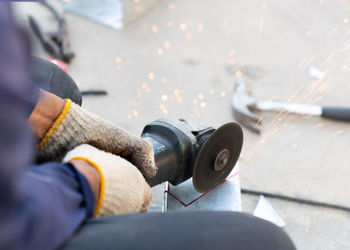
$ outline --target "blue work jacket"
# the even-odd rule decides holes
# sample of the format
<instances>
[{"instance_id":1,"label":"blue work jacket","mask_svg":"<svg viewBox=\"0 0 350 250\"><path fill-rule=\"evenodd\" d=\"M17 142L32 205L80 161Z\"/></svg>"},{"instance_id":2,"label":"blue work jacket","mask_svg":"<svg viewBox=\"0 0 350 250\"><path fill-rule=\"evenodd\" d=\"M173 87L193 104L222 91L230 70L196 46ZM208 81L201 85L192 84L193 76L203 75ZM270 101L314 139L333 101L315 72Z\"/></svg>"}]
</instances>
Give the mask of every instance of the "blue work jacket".
<instances>
[{"instance_id":1,"label":"blue work jacket","mask_svg":"<svg viewBox=\"0 0 350 250\"><path fill-rule=\"evenodd\" d=\"M0 249L54 249L61 246L71 237L85 219L92 216L95 203L94 196L87 180L69 163L48 163L41 165L33 165L35 143L27 125L27 119L35 106L40 92L30 80L29 74L30 62L30 43L26 34L13 20L9 3L0 2Z\"/></svg>"}]
</instances>

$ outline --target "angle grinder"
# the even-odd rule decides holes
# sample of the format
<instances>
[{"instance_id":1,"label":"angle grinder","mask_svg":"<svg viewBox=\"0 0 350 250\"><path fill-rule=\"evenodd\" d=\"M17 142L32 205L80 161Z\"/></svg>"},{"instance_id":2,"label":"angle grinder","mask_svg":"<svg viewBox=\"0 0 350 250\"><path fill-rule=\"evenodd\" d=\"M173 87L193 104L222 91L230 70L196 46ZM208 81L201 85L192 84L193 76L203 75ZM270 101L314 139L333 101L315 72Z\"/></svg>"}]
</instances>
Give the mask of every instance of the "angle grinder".
<instances>
[{"instance_id":1,"label":"angle grinder","mask_svg":"<svg viewBox=\"0 0 350 250\"><path fill-rule=\"evenodd\" d=\"M147 125L143 131L141 137L152 143L155 155L155 161L158 168L156 176L147 180L151 187L169 180L172 185L177 185L187 180L192 177L193 186L198 192L205 193L218 184L224 181L234 167L239 157L242 148L243 140L243 133L241 127L235 123L228 123L223 125L217 129L197 123L187 121L183 119L159 119Z\"/></svg>"},{"instance_id":2,"label":"angle grinder","mask_svg":"<svg viewBox=\"0 0 350 250\"><path fill-rule=\"evenodd\" d=\"M228 123L222 126L217 129L181 119L161 119L148 124L144 129L141 136L152 143L155 154L155 161L158 169L156 176L146 181L152 186L168 181L173 185L179 184L187 180L192 177L194 188L199 192L205 193L218 184L224 181L226 177L230 174L237 161L241 151L243 140L243 135L241 127L235 123ZM79 90L73 79L64 71L54 64L39 58L32 58L31 67L32 81L36 83L40 87L62 98L68 98L77 104L81 106L82 98Z\"/></svg>"}]
</instances>

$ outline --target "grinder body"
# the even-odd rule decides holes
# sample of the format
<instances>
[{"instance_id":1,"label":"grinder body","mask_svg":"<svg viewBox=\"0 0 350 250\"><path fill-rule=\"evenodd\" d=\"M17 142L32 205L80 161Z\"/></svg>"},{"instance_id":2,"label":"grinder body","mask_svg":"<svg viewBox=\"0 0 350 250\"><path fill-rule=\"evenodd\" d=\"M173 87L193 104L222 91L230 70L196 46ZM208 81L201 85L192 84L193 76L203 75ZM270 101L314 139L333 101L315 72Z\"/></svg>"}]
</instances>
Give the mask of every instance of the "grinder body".
<instances>
[{"instance_id":1,"label":"grinder body","mask_svg":"<svg viewBox=\"0 0 350 250\"><path fill-rule=\"evenodd\" d=\"M235 123L228 123L223 125L217 129L207 126L185 120L165 119L159 119L147 125L140 136L152 143L155 156L155 162L158 169L156 176L147 180L152 187L168 180L173 186L181 183L192 177L192 182L194 187L198 192L205 193L218 184L224 181L226 177L230 174L238 159L242 148L243 140L243 133L241 127Z\"/></svg>"},{"instance_id":2,"label":"grinder body","mask_svg":"<svg viewBox=\"0 0 350 250\"><path fill-rule=\"evenodd\" d=\"M158 169L156 176L146 180L152 187L168 180L172 185L177 185L192 177L193 169L196 159L201 147L206 140L215 130L214 128L205 126L199 124L189 123L184 120L166 119L159 119L147 125L144 129L141 136L144 139L152 143L155 156L155 162Z\"/></svg>"}]
</instances>

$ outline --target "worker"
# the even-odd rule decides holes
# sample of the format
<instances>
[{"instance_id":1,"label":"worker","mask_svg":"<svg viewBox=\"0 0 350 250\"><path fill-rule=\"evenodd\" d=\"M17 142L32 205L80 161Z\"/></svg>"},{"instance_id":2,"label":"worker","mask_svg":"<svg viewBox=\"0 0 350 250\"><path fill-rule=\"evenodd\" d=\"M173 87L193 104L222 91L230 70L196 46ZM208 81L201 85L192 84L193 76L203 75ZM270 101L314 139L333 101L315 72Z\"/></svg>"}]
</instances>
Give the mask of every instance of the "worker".
<instances>
[{"instance_id":1,"label":"worker","mask_svg":"<svg viewBox=\"0 0 350 250\"><path fill-rule=\"evenodd\" d=\"M69 99L65 100L42 89L30 80L30 43L25 31L14 22L9 3L0 2L0 198L0 249L185 249L295 249L293 243L284 231L268 222L243 213L221 212L196 212L157 214L144 213L152 202L152 192L144 177L152 177L156 172L152 146L143 140L83 109Z\"/></svg>"}]
</instances>

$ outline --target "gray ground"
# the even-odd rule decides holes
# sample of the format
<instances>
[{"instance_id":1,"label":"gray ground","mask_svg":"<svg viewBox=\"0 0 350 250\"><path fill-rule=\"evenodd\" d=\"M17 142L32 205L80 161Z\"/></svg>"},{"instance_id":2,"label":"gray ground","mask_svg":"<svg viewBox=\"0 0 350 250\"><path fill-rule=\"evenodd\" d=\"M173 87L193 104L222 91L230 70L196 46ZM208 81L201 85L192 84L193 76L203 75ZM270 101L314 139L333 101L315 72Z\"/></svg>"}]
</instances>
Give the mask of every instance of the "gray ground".
<instances>
[{"instance_id":1,"label":"gray ground","mask_svg":"<svg viewBox=\"0 0 350 250\"><path fill-rule=\"evenodd\" d=\"M81 89L102 88L109 92L108 97L85 97L84 107L138 134L146 123L164 116L190 118L216 127L233 119L230 101L235 74L240 71L250 78L255 98L282 101L288 100L300 103L349 106L350 82L350 51L348 46L350 41L350 2L345 0L293 0L287 1L269 0L263 1L185 0L171 1L165 0L120 31L109 29L72 15L67 15L72 47L77 55L70 67L70 73L80 85ZM260 136L245 130L244 148L240 162L240 175L242 187L255 189L350 206L350 161L348 145L350 134L349 124L322 120L316 117L297 117L289 115L264 115L264 125ZM329 209L325 209L268 199L287 224L286 229L299 249L350 249L350 214ZM18 15L23 18L29 11L46 21L45 27L53 25L49 15L34 3L22 3L18 5ZM316 82L307 74L310 64L327 73L324 81ZM243 195L243 211L253 212L258 197ZM35 41L35 55L45 55ZM152 32L152 26L157 26L157 32ZM121 57L121 63L116 62L117 57Z\"/></svg>"}]
</instances>

